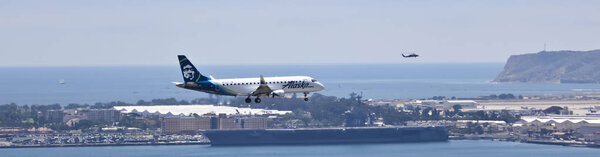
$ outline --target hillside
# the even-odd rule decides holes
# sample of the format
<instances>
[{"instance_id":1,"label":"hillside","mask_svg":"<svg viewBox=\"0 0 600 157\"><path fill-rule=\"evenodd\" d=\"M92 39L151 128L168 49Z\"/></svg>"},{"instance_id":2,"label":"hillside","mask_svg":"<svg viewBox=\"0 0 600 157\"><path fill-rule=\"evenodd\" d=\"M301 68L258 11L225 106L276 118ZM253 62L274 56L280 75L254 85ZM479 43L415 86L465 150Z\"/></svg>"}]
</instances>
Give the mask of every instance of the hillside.
<instances>
[{"instance_id":1,"label":"hillside","mask_svg":"<svg viewBox=\"0 0 600 157\"><path fill-rule=\"evenodd\" d=\"M600 50L593 50L591 51L544 51L537 53L518 55L514 55L509 58L503 70L496 78L493 82L512 82L535 83L600 83Z\"/></svg>"}]
</instances>

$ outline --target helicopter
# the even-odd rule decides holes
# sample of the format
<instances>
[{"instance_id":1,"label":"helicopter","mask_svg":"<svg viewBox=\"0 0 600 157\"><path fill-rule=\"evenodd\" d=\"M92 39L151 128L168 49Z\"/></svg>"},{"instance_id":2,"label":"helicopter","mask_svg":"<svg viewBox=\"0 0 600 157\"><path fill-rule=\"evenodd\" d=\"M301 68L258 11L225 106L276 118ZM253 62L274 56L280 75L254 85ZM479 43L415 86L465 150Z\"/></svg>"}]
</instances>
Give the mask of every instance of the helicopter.
<instances>
[{"instance_id":1,"label":"helicopter","mask_svg":"<svg viewBox=\"0 0 600 157\"><path fill-rule=\"evenodd\" d=\"M406 55L402 54L402 56L405 58L412 58L410 57L414 58L419 57L419 55L415 53L411 53L413 54Z\"/></svg>"}]
</instances>

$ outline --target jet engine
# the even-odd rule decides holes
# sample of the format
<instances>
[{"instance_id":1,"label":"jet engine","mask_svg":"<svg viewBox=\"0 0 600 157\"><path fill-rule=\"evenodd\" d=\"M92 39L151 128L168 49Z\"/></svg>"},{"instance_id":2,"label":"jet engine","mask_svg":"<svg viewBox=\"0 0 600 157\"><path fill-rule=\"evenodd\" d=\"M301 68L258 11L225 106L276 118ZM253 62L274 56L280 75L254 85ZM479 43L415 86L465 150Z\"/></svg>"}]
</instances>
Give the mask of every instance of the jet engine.
<instances>
[{"instance_id":1,"label":"jet engine","mask_svg":"<svg viewBox=\"0 0 600 157\"><path fill-rule=\"evenodd\" d=\"M281 98L285 96L285 92L283 90L279 89L280 90L276 90L270 93L271 97L276 98Z\"/></svg>"}]
</instances>

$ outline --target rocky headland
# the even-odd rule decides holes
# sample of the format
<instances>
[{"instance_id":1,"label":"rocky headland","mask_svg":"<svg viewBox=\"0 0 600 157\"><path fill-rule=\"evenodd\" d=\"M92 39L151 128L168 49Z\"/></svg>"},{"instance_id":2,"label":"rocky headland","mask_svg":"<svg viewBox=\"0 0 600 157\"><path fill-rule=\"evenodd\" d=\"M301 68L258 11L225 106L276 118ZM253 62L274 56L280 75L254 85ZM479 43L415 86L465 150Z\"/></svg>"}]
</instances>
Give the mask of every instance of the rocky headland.
<instances>
[{"instance_id":1,"label":"rocky headland","mask_svg":"<svg viewBox=\"0 0 600 157\"><path fill-rule=\"evenodd\" d=\"M517 55L512 55L508 60L503 70L496 78L493 82L508 82L531 83L600 83L600 50L593 50L591 51L544 51L536 53Z\"/></svg>"}]
</instances>

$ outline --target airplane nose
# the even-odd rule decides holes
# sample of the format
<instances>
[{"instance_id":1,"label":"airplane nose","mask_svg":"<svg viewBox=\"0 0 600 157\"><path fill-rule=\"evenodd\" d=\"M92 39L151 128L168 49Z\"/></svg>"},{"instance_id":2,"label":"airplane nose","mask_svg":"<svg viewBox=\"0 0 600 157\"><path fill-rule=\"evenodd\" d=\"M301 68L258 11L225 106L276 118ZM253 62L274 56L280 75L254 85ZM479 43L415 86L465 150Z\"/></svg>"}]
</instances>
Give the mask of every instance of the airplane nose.
<instances>
[{"instance_id":1,"label":"airplane nose","mask_svg":"<svg viewBox=\"0 0 600 157\"><path fill-rule=\"evenodd\" d=\"M314 82L319 86L317 87L319 90L323 90L325 88L323 84L319 82Z\"/></svg>"}]
</instances>

